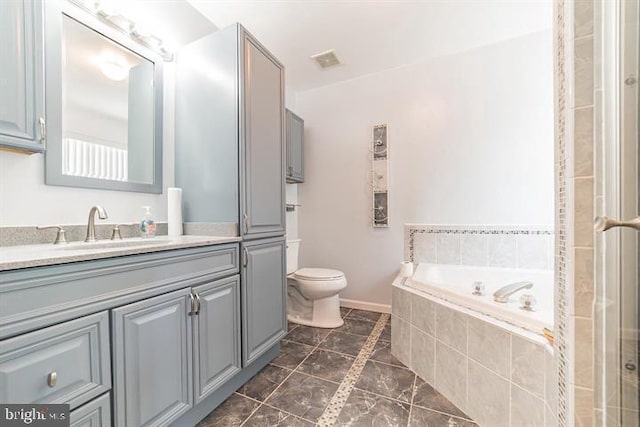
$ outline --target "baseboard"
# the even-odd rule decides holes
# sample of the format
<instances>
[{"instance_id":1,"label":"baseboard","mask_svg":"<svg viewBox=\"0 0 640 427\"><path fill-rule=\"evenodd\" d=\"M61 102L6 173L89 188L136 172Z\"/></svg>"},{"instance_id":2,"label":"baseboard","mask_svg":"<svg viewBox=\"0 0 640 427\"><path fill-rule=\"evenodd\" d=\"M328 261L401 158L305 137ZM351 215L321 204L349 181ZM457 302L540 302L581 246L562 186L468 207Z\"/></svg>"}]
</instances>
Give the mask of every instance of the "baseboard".
<instances>
[{"instance_id":1,"label":"baseboard","mask_svg":"<svg viewBox=\"0 0 640 427\"><path fill-rule=\"evenodd\" d=\"M351 308L370 311L382 313L391 313L391 305L374 303L340 298L340 305L343 307Z\"/></svg>"}]
</instances>

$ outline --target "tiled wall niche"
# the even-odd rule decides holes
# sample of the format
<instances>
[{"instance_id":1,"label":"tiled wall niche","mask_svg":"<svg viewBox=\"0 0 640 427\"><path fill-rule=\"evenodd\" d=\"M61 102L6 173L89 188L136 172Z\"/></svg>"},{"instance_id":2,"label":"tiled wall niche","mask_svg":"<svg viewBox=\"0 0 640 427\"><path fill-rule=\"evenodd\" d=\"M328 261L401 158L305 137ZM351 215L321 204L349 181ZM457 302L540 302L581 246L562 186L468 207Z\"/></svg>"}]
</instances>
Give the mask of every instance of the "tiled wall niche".
<instances>
[{"instance_id":1,"label":"tiled wall niche","mask_svg":"<svg viewBox=\"0 0 640 427\"><path fill-rule=\"evenodd\" d=\"M520 426L553 427L557 426L555 410L557 391L556 368L551 347L539 338L512 327L501 327L499 322L491 322L469 311L444 301L426 296L419 291L402 285L400 279L395 280L392 291L392 352L397 358L438 390L480 425L495 427Z\"/></svg>"},{"instance_id":2,"label":"tiled wall niche","mask_svg":"<svg viewBox=\"0 0 640 427\"><path fill-rule=\"evenodd\" d=\"M540 269L549 270L553 269L554 257L554 234L552 226L520 226L480 225L468 226L421 224L406 224L404 229L405 239L405 259L415 263L429 263L482 266L509 268Z\"/></svg>"}]
</instances>

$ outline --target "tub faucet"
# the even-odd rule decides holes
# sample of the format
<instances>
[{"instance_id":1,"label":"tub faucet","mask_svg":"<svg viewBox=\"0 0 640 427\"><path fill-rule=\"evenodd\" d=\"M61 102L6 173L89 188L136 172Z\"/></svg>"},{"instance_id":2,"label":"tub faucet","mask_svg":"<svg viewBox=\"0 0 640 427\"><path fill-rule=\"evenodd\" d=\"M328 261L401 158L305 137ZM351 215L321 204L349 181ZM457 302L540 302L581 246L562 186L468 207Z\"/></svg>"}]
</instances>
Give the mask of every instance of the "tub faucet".
<instances>
[{"instance_id":1,"label":"tub faucet","mask_svg":"<svg viewBox=\"0 0 640 427\"><path fill-rule=\"evenodd\" d=\"M501 303L505 303L508 302L508 298L513 294L518 291L524 289L529 289L533 287L533 283L528 281L521 282L517 282L504 286L493 293L494 301Z\"/></svg>"},{"instance_id":2,"label":"tub faucet","mask_svg":"<svg viewBox=\"0 0 640 427\"><path fill-rule=\"evenodd\" d=\"M96 241L95 232L95 213L97 212L100 219L107 219L108 217L106 210L102 206L96 205L90 209L88 220L87 231L85 242L92 242Z\"/></svg>"}]
</instances>

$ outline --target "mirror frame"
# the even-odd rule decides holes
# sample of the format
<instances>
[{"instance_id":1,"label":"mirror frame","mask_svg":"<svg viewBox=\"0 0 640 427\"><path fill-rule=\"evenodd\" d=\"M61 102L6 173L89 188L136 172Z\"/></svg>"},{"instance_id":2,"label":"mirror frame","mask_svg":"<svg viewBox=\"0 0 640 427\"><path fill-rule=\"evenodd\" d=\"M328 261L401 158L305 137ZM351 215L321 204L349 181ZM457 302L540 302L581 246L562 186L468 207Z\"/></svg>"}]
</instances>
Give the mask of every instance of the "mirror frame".
<instances>
[{"instance_id":1,"label":"mirror frame","mask_svg":"<svg viewBox=\"0 0 640 427\"><path fill-rule=\"evenodd\" d=\"M44 2L45 26L45 82L47 133L45 155L45 184L60 186L161 194L163 190L162 181L163 157L163 59L161 55L135 41L125 33L114 28L67 0L49 0ZM154 139L153 144L154 154L153 183L124 182L66 175L62 174L62 117L63 111L62 96L62 22L64 15L79 22L125 48L154 63Z\"/></svg>"}]
</instances>

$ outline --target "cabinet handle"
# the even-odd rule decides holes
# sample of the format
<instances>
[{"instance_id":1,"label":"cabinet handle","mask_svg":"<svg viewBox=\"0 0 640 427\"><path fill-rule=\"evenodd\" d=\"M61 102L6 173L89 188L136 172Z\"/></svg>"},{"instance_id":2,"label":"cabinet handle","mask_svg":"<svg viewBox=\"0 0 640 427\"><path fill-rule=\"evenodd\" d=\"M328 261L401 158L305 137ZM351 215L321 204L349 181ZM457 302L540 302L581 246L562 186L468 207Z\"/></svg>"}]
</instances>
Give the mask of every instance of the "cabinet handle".
<instances>
[{"instance_id":1,"label":"cabinet handle","mask_svg":"<svg viewBox=\"0 0 640 427\"><path fill-rule=\"evenodd\" d=\"M246 268L248 264L248 251L246 247L243 247L243 267L245 267Z\"/></svg>"},{"instance_id":2,"label":"cabinet handle","mask_svg":"<svg viewBox=\"0 0 640 427\"><path fill-rule=\"evenodd\" d=\"M56 386L57 382L57 372L53 371L54 372L49 373L47 377L47 383L49 387L53 388Z\"/></svg>"},{"instance_id":3,"label":"cabinet handle","mask_svg":"<svg viewBox=\"0 0 640 427\"><path fill-rule=\"evenodd\" d=\"M195 293L195 302L196 306L194 315L199 315L201 308L201 301L200 297L198 293Z\"/></svg>"},{"instance_id":4,"label":"cabinet handle","mask_svg":"<svg viewBox=\"0 0 640 427\"><path fill-rule=\"evenodd\" d=\"M188 315L191 315L189 316L196 314L195 311L195 300L194 295L190 293L189 295L190 301L190 309Z\"/></svg>"},{"instance_id":5,"label":"cabinet handle","mask_svg":"<svg viewBox=\"0 0 640 427\"><path fill-rule=\"evenodd\" d=\"M43 144L45 143L46 139L46 123L44 118L42 117L39 118L40 134L40 143Z\"/></svg>"},{"instance_id":6,"label":"cabinet handle","mask_svg":"<svg viewBox=\"0 0 640 427\"><path fill-rule=\"evenodd\" d=\"M248 214L244 213L243 215L244 219L244 223L243 227L244 229L244 233L242 234L248 234Z\"/></svg>"}]
</instances>

